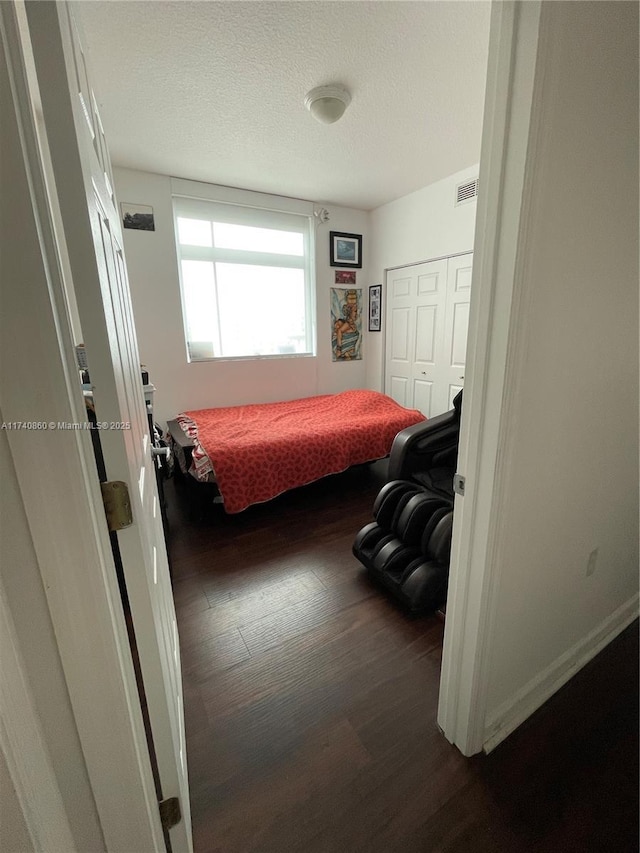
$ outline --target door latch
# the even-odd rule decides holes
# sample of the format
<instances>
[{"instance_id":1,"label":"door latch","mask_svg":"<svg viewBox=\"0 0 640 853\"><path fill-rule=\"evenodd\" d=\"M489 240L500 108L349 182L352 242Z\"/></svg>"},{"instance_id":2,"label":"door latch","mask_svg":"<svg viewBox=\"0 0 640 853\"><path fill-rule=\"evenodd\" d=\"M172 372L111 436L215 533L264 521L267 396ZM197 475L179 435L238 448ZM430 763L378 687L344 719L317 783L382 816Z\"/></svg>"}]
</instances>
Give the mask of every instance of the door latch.
<instances>
[{"instance_id":1,"label":"door latch","mask_svg":"<svg viewBox=\"0 0 640 853\"><path fill-rule=\"evenodd\" d=\"M466 478L462 475L455 473L453 479L453 489L455 493L463 497L465 493Z\"/></svg>"}]
</instances>

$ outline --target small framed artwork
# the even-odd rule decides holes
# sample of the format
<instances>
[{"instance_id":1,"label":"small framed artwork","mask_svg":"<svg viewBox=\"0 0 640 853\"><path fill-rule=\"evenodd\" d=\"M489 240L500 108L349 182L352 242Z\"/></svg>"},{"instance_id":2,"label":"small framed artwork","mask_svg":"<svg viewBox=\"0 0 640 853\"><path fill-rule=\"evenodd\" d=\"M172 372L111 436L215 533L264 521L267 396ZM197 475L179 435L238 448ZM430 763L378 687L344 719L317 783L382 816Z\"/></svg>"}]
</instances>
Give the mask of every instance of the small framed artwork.
<instances>
[{"instance_id":1,"label":"small framed artwork","mask_svg":"<svg viewBox=\"0 0 640 853\"><path fill-rule=\"evenodd\" d=\"M381 295L382 285L380 284L369 287L369 332L377 332L381 331Z\"/></svg>"},{"instance_id":2,"label":"small framed artwork","mask_svg":"<svg viewBox=\"0 0 640 853\"><path fill-rule=\"evenodd\" d=\"M356 270L351 271L337 270L335 272L335 284L356 284Z\"/></svg>"},{"instance_id":3,"label":"small framed artwork","mask_svg":"<svg viewBox=\"0 0 640 853\"><path fill-rule=\"evenodd\" d=\"M153 210L151 206L123 202L120 204L123 228L151 231L155 231L155 226Z\"/></svg>"},{"instance_id":4,"label":"small framed artwork","mask_svg":"<svg viewBox=\"0 0 640 853\"><path fill-rule=\"evenodd\" d=\"M362 235L330 231L330 265L336 267L362 268Z\"/></svg>"}]
</instances>

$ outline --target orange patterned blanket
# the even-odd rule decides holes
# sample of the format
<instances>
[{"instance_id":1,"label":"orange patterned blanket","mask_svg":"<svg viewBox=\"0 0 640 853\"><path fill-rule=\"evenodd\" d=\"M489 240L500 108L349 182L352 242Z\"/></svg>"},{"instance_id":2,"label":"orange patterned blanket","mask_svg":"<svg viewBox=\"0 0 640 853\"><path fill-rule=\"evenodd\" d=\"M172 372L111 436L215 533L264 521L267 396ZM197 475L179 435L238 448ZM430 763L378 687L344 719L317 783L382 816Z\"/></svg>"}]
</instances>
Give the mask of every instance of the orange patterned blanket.
<instances>
[{"instance_id":1,"label":"orange patterned blanket","mask_svg":"<svg viewBox=\"0 0 640 853\"><path fill-rule=\"evenodd\" d=\"M426 419L419 411L406 409L384 394L366 390L352 390L337 394L312 397L283 402L187 411L176 418L194 442L192 474L204 481L213 472L227 512L236 513L255 503L266 501L289 489L309 483L329 474L341 472L351 466L384 457L389 453L395 436L400 430Z\"/></svg>"}]
</instances>

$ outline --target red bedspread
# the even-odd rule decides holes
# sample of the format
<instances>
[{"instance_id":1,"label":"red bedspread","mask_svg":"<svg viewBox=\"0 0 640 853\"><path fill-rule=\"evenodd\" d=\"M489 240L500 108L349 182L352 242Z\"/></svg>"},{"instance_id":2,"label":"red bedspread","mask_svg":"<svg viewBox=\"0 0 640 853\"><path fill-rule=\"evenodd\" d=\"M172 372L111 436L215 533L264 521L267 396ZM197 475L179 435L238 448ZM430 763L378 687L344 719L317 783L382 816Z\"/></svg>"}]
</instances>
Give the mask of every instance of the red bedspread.
<instances>
[{"instance_id":1,"label":"red bedspread","mask_svg":"<svg viewBox=\"0 0 640 853\"><path fill-rule=\"evenodd\" d=\"M385 457L389 452L395 435L402 429L426 419L419 411L406 409L387 396L374 391L352 390L338 394L318 396L283 402L189 411L177 418L196 443L193 456L198 478L204 479L212 467L227 512L236 513L255 503L266 501L289 489L309 483L329 474L342 471L353 465Z\"/></svg>"}]
</instances>

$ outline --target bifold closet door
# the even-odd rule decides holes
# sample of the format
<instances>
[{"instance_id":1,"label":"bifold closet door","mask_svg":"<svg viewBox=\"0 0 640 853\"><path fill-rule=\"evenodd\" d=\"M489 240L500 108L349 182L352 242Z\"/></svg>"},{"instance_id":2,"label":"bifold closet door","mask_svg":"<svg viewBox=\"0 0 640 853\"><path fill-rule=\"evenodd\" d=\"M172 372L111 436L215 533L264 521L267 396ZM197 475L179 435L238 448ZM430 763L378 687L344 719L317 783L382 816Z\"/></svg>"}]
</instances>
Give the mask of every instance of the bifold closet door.
<instances>
[{"instance_id":1,"label":"bifold closet door","mask_svg":"<svg viewBox=\"0 0 640 853\"><path fill-rule=\"evenodd\" d=\"M385 356L385 392L403 406L419 409L427 418L450 410L452 399L463 385L469 309L472 257L470 253L458 257L442 259L392 270L387 273L387 332Z\"/></svg>"},{"instance_id":2,"label":"bifold closet door","mask_svg":"<svg viewBox=\"0 0 640 853\"><path fill-rule=\"evenodd\" d=\"M445 328L447 272L447 260L440 260L390 271L387 275L387 336L385 378L385 392L402 405L411 408L418 408L426 417L431 417L437 404L436 388Z\"/></svg>"}]
</instances>

